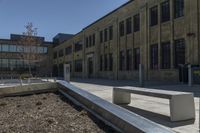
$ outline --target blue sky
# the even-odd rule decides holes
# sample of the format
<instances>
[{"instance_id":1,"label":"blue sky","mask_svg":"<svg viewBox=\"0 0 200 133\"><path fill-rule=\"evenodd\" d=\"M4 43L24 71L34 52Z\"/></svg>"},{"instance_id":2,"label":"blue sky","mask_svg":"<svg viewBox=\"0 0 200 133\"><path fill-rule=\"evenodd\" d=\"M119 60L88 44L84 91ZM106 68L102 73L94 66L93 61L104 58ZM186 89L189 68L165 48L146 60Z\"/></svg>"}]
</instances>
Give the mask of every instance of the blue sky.
<instances>
[{"instance_id":1,"label":"blue sky","mask_svg":"<svg viewBox=\"0 0 200 133\"><path fill-rule=\"evenodd\" d=\"M51 41L54 36L58 33L67 33L74 34L78 32L83 28L90 24L99 18L105 15L119 6L128 1L129 0L0 0L0 38L9 38L10 33L20 34L25 31L24 26L29 22L33 23L34 27L38 28L38 36L45 36L46 40Z\"/></svg>"}]
</instances>

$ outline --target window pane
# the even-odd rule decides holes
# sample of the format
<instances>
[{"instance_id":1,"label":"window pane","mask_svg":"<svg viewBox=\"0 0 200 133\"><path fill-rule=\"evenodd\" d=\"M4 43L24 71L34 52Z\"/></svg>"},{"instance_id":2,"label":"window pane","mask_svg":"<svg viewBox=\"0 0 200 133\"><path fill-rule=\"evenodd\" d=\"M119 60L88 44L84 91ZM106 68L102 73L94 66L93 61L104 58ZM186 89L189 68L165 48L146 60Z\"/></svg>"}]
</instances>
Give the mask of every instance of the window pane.
<instances>
[{"instance_id":1,"label":"window pane","mask_svg":"<svg viewBox=\"0 0 200 133\"><path fill-rule=\"evenodd\" d=\"M150 26L153 26L158 24L158 7L156 6L150 9Z\"/></svg>"},{"instance_id":2,"label":"window pane","mask_svg":"<svg viewBox=\"0 0 200 133\"><path fill-rule=\"evenodd\" d=\"M59 53L59 57L63 57L64 53L63 55L63 50L60 50Z\"/></svg>"},{"instance_id":3,"label":"window pane","mask_svg":"<svg viewBox=\"0 0 200 133\"><path fill-rule=\"evenodd\" d=\"M10 62L9 60L11 70L17 69L16 68L17 64L16 63L16 59L10 59Z\"/></svg>"},{"instance_id":4,"label":"window pane","mask_svg":"<svg viewBox=\"0 0 200 133\"><path fill-rule=\"evenodd\" d=\"M124 36L124 21L122 21L123 22L120 22L119 27L120 29L119 28L120 36Z\"/></svg>"},{"instance_id":5,"label":"window pane","mask_svg":"<svg viewBox=\"0 0 200 133\"><path fill-rule=\"evenodd\" d=\"M82 60L76 60L75 63L75 72L82 72Z\"/></svg>"},{"instance_id":6,"label":"window pane","mask_svg":"<svg viewBox=\"0 0 200 133\"><path fill-rule=\"evenodd\" d=\"M8 59L2 59L2 68L8 68Z\"/></svg>"},{"instance_id":7,"label":"window pane","mask_svg":"<svg viewBox=\"0 0 200 133\"><path fill-rule=\"evenodd\" d=\"M122 51L120 53L120 61L119 61L120 63L119 66L120 64L119 69L122 70L120 71L125 70L125 53L126 52Z\"/></svg>"},{"instance_id":8,"label":"window pane","mask_svg":"<svg viewBox=\"0 0 200 133\"><path fill-rule=\"evenodd\" d=\"M18 47L17 45L17 52L24 52L24 47L19 45Z\"/></svg>"},{"instance_id":9,"label":"window pane","mask_svg":"<svg viewBox=\"0 0 200 133\"><path fill-rule=\"evenodd\" d=\"M3 44L2 47L2 52L9 52L9 46L5 44Z\"/></svg>"},{"instance_id":10,"label":"window pane","mask_svg":"<svg viewBox=\"0 0 200 133\"><path fill-rule=\"evenodd\" d=\"M134 32L136 32L140 30L140 15L138 14L134 16Z\"/></svg>"},{"instance_id":11,"label":"window pane","mask_svg":"<svg viewBox=\"0 0 200 133\"><path fill-rule=\"evenodd\" d=\"M106 68L108 68L108 64L107 55L104 55L104 71L105 71L109 70Z\"/></svg>"},{"instance_id":12,"label":"window pane","mask_svg":"<svg viewBox=\"0 0 200 133\"><path fill-rule=\"evenodd\" d=\"M100 58L100 71L104 70L103 69L103 55L101 55Z\"/></svg>"},{"instance_id":13,"label":"window pane","mask_svg":"<svg viewBox=\"0 0 200 133\"><path fill-rule=\"evenodd\" d=\"M130 49L131 50L127 50L127 68L128 72L130 70L132 70L132 50Z\"/></svg>"},{"instance_id":14,"label":"window pane","mask_svg":"<svg viewBox=\"0 0 200 133\"><path fill-rule=\"evenodd\" d=\"M111 52L109 55L109 71L112 71L113 69L113 54Z\"/></svg>"},{"instance_id":15,"label":"window pane","mask_svg":"<svg viewBox=\"0 0 200 133\"><path fill-rule=\"evenodd\" d=\"M100 43L104 42L103 41L103 31L100 31Z\"/></svg>"},{"instance_id":16,"label":"window pane","mask_svg":"<svg viewBox=\"0 0 200 133\"><path fill-rule=\"evenodd\" d=\"M176 18L184 16L184 0L174 0L174 17Z\"/></svg>"},{"instance_id":17,"label":"window pane","mask_svg":"<svg viewBox=\"0 0 200 133\"><path fill-rule=\"evenodd\" d=\"M89 44L89 40L87 36L85 41L86 45L86 48L88 48Z\"/></svg>"},{"instance_id":18,"label":"window pane","mask_svg":"<svg viewBox=\"0 0 200 133\"><path fill-rule=\"evenodd\" d=\"M9 51L12 52L17 52L17 48L16 45L10 45L9 47Z\"/></svg>"},{"instance_id":19,"label":"window pane","mask_svg":"<svg viewBox=\"0 0 200 133\"><path fill-rule=\"evenodd\" d=\"M57 57L57 52L54 52L54 59L58 58Z\"/></svg>"},{"instance_id":20,"label":"window pane","mask_svg":"<svg viewBox=\"0 0 200 133\"><path fill-rule=\"evenodd\" d=\"M126 33L129 34L132 32L132 22L131 18L128 18L126 21Z\"/></svg>"},{"instance_id":21,"label":"window pane","mask_svg":"<svg viewBox=\"0 0 200 133\"><path fill-rule=\"evenodd\" d=\"M170 20L170 6L169 1L167 1L161 4L161 22L165 22Z\"/></svg>"},{"instance_id":22,"label":"window pane","mask_svg":"<svg viewBox=\"0 0 200 133\"><path fill-rule=\"evenodd\" d=\"M92 45L92 38L93 37L89 36L89 47L93 46Z\"/></svg>"},{"instance_id":23,"label":"window pane","mask_svg":"<svg viewBox=\"0 0 200 133\"><path fill-rule=\"evenodd\" d=\"M139 69L140 59L140 48L135 48L134 51L134 66L135 70L138 70Z\"/></svg>"},{"instance_id":24,"label":"window pane","mask_svg":"<svg viewBox=\"0 0 200 133\"><path fill-rule=\"evenodd\" d=\"M170 42L165 42L167 43L162 43L161 50L161 60L162 58L161 62L162 62L161 68L164 69L169 69L171 66L171 53L170 46Z\"/></svg>"},{"instance_id":25,"label":"window pane","mask_svg":"<svg viewBox=\"0 0 200 133\"><path fill-rule=\"evenodd\" d=\"M109 40L112 40L113 38L113 26L110 26L109 29Z\"/></svg>"},{"instance_id":26,"label":"window pane","mask_svg":"<svg viewBox=\"0 0 200 133\"><path fill-rule=\"evenodd\" d=\"M150 49L151 51L150 50L151 57L150 55L151 61L150 59L151 63L150 62L151 66L151 69L158 69L158 45L156 44L154 45L152 45Z\"/></svg>"},{"instance_id":27,"label":"window pane","mask_svg":"<svg viewBox=\"0 0 200 133\"><path fill-rule=\"evenodd\" d=\"M96 41L96 37L94 33L92 36L92 45L94 46Z\"/></svg>"},{"instance_id":28,"label":"window pane","mask_svg":"<svg viewBox=\"0 0 200 133\"><path fill-rule=\"evenodd\" d=\"M75 52L81 51L79 50L82 50L82 46L81 42L77 42L76 44L75 42L75 50L74 48Z\"/></svg>"},{"instance_id":29,"label":"window pane","mask_svg":"<svg viewBox=\"0 0 200 133\"><path fill-rule=\"evenodd\" d=\"M181 64L184 65L185 63L185 40L183 39L178 39L180 40L175 40L175 46L174 50L175 54L175 68L179 68L177 67Z\"/></svg>"},{"instance_id":30,"label":"window pane","mask_svg":"<svg viewBox=\"0 0 200 133\"><path fill-rule=\"evenodd\" d=\"M38 47L38 53L42 54L44 52L44 48L42 47Z\"/></svg>"},{"instance_id":31,"label":"window pane","mask_svg":"<svg viewBox=\"0 0 200 133\"><path fill-rule=\"evenodd\" d=\"M108 37L107 29L105 29L104 32L104 42L106 42Z\"/></svg>"},{"instance_id":32,"label":"window pane","mask_svg":"<svg viewBox=\"0 0 200 133\"><path fill-rule=\"evenodd\" d=\"M70 46L65 49L65 54L68 55L72 53L72 46Z\"/></svg>"}]
</instances>

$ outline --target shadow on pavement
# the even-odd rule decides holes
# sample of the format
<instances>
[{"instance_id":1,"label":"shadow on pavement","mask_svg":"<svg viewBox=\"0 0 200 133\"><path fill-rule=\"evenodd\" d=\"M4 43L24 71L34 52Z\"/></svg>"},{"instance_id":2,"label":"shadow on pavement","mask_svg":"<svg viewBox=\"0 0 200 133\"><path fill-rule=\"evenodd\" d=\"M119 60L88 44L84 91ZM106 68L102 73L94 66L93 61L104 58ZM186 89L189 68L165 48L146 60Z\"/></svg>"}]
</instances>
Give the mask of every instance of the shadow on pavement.
<instances>
[{"instance_id":1,"label":"shadow on pavement","mask_svg":"<svg viewBox=\"0 0 200 133\"><path fill-rule=\"evenodd\" d=\"M152 112L145 110L144 110L134 107L126 105L119 105L122 107L129 110L130 111L142 116L152 121L165 126L168 127L172 128L177 127L189 125L194 124L195 120L191 120L176 122L172 122L171 123L170 118L171 117L160 114Z\"/></svg>"}]
</instances>

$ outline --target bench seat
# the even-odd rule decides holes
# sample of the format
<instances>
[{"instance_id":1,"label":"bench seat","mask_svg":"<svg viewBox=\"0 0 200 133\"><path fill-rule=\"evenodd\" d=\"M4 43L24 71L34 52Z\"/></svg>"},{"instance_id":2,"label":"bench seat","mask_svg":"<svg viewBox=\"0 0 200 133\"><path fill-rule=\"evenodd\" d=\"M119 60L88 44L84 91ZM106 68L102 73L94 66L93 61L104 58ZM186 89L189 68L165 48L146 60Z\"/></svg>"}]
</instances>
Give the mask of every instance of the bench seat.
<instances>
[{"instance_id":1,"label":"bench seat","mask_svg":"<svg viewBox=\"0 0 200 133\"><path fill-rule=\"evenodd\" d=\"M162 98L171 100L170 101L170 117L171 121L180 121L184 120L195 119L195 111L194 98L193 93L182 92L172 91L161 90L144 88L125 86L127 87L114 87L113 90L113 103L118 104L130 104L131 102L131 93L137 94L140 95L144 95L148 96Z\"/></svg>"}]
</instances>

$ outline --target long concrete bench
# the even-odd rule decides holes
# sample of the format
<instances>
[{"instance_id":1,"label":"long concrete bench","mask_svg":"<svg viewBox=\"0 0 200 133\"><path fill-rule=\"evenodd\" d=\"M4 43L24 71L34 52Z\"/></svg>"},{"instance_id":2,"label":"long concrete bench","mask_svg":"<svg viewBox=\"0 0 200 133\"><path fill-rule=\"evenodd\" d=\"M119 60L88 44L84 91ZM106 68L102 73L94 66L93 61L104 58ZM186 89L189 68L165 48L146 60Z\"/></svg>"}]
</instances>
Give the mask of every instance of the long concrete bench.
<instances>
[{"instance_id":1,"label":"long concrete bench","mask_svg":"<svg viewBox=\"0 0 200 133\"><path fill-rule=\"evenodd\" d=\"M90 111L92 113L99 118L101 118L109 123L113 123L112 124L111 126L116 127L122 132L131 133L174 133L174 132L167 128L149 120L143 117L125 109L109 102L86 91L72 85L64 81L56 81L58 82L59 90L63 95L75 101L75 103L81 104L85 109Z\"/></svg>"},{"instance_id":2,"label":"long concrete bench","mask_svg":"<svg viewBox=\"0 0 200 133\"><path fill-rule=\"evenodd\" d=\"M170 115L171 121L180 121L184 120L195 119L195 109L194 98L193 93L180 92L174 91L170 91L151 89L135 87L114 87L113 90L113 103L118 104L130 104L131 102L131 93L142 95L150 96L155 97L167 99L171 100L170 101Z\"/></svg>"}]
</instances>

